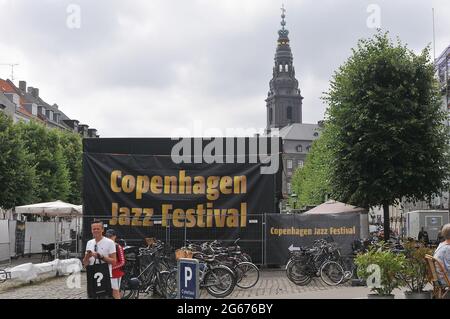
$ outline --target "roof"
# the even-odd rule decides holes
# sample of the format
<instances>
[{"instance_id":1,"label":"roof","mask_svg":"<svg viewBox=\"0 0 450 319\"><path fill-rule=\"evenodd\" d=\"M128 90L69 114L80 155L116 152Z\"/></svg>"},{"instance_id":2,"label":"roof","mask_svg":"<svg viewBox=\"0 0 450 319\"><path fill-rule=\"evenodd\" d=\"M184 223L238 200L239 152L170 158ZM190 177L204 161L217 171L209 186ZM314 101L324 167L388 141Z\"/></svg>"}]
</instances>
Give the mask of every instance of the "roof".
<instances>
[{"instance_id":1,"label":"roof","mask_svg":"<svg viewBox=\"0 0 450 319\"><path fill-rule=\"evenodd\" d=\"M354 206L352 205L344 204L344 203L332 200L330 200L304 213L305 214L328 214L351 213L355 213L366 212L367 210L363 208Z\"/></svg>"},{"instance_id":2,"label":"roof","mask_svg":"<svg viewBox=\"0 0 450 319\"><path fill-rule=\"evenodd\" d=\"M35 103L36 105L45 107L45 109L50 110L56 113L60 113L61 115L61 120L68 119L68 117L58 108L47 103L41 98L39 97L34 97L31 93L25 92L24 91L23 95L25 99L28 103ZM63 122L59 123L54 122L53 119L45 119L50 123L57 125L66 129L70 129L70 127Z\"/></svg>"},{"instance_id":3,"label":"roof","mask_svg":"<svg viewBox=\"0 0 450 319\"><path fill-rule=\"evenodd\" d=\"M2 92L11 93L16 93L14 89L9 82L9 81L4 80L0 78L0 89Z\"/></svg>"},{"instance_id":4,"label":"roof","mask_svg":"<svg viewBox=\"0 0 450 319\"><path fill-rule=\"evenodd\" d=\"M318 124L311 124L295 123L282 128L279 132L280 137L285 140L306 140L311 141L317 139L320 135L314 136L316 132L320 134L320 128Z\"/></svg>"},{"instance_id":5,"label":"roof","mask_svg":"<svg viewBox=\"0 0 450 319\"><path fill-rule=\"evenodd\" d=\"M29 112L24 108L22 106L18 108L17 111L17 112L30 118L35 118L35 116Z\"/></svg>"},{"instance_id":6,"label":"roof","mask_svg":"<svg viewBox=\"0 0 450 319\"><path fill-rule=\"evenodd\" d=\"M437 65L440 65L445 62L445 61L450 54L450 44L441 54L435 61L436 66Z\"/></svg>"},{"instance_id":7,"label":"roof","mask_svg":"<svg viewBox=\"0 0 450 319\"><path fill-rule=\"evenodd\" d=\"M15 111L15 104L10 101L3 93L0 89L0 104L2 104L6 106L7 107L11 107L13 111L14 109Z\"/></svg>"}]
</instances>

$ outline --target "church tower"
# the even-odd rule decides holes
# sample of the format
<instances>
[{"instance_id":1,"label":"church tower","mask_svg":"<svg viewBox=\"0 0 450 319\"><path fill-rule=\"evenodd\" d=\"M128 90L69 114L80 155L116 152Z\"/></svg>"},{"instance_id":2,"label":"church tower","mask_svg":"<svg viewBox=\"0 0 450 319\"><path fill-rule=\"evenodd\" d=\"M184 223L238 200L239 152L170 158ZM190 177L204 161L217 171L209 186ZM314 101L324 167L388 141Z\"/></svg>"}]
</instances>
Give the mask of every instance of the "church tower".
<instances>
[{"instance_id":1,"label":"church tower","mask_svg":"<svg viewBox=\"0 0 450 319\"><path fill-rule=\"evenodd\" d=\"M275 57L275 64L273 70L273 77L270 82L270 90L266 99L267 117L267 131L273 128L281 128L294 123L302 123L302 98L301 93L298 87L298 82L295 76L295 70L293 64L293 57L289 43L288 31L285 27L285 13L286 11L283 5L282 9L281 22L282 29L278 31L279 35Z\"/></svg>"}]
</instances>

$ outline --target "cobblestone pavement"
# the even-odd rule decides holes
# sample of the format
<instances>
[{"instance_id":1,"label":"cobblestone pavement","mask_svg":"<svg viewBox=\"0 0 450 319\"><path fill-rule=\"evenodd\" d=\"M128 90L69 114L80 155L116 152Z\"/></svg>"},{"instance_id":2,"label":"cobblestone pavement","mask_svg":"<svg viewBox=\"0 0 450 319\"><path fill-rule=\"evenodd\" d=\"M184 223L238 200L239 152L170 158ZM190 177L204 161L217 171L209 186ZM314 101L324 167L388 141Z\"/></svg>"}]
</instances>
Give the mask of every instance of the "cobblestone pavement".
<instances>
[{"instance_id":1,"label":"cobblestone pavement","mask_svg":"<svg viewBox=\"0 0 450 319\"><path fill-rule=\"evenodd\" d=\"M73 277L68 276L48 278L35 283L12 287L6 283L0 284L0 299L82 299L86 298L86 274L81 272L80 288L69 288L68 283L73 286L74 282ZM270 270L262 270L260 278L256 286L246 290L236 287L232 294L226 298L255 298L267 296L272 296L275 298L283 298L283 295L290 296L300 293L319 291L327 291L336 293L336 290L343 286L331 287L326 285L318 278L314 280L307 286L297 286L288 280L283 270ZM214 298L202 289L200 298ZM141 298L153 299L153 296L142 294Z\"/></svg>"}]
</instances>

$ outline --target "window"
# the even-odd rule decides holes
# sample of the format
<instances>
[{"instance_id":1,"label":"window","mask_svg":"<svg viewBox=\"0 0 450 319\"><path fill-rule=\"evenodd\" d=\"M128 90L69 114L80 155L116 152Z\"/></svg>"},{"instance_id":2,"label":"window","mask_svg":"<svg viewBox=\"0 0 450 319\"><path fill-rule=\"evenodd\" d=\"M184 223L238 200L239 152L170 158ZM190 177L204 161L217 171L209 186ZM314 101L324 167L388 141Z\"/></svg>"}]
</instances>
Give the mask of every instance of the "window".
<instances>
[{"instance_id":1,"label":"window","mask_svg":"<svg viewBox=\"0 0 450 319\"><path fill-rule=\"evenodd\" d=\"M288 120L292 120L292 108L293 107L289 106L287 108L287 118Z\"/></svg>"},{"instance_id":2,"label":"window","mask_svg":"<svg viewBox=\"0 0 450 319\"><path fill-rule=\"evenodd\" d=\"M279 67L279 72L283 72L283 65L280 64Z\"/></svg>"},{"instance_id":3,"label":"window","mask_svg":"<svg viewBox=\"0 0 450 319\"><path fill-rule=\"evenodd\" d=\"M291 160L287 160L287 167L288 169L292 169L293 165L293 161Z\"/></svg>"},{"instance_id":4,"label":"window","mask_svg":"<svg viewBox=\"0 0 450 319\"><path fill-rule=\"evenodd\" d=\"M311 145L309 145L306 147L306 151L309 152L311 148Z\"/></svg>"},{"instance_id":5,"label":"window","mask_svg":"<svg viewBox=\"0 0 450 319\"><path fill-rule=\"evenodd\" d=\"M287 63L285 66L285 72L289 72L289 66Z\"/></svg>"},{"instance_id":6,"label":"window","mask_svg":"<svg viewBox=\"0 0 450 319\"><path fill-rule=\"evenodd\" d=\"M304 165L304 164L303 160L299 160L298 163L298 167L303 167Z\"/></svg>"},{"instance_id":7,"label":"window","mask_svg":"<svg viewBox=\"0 0 450 319\"><path fill-rule=\"evenodd\" d=\"M297 152L302 152L303 148L302 149L302 145L298 145L296 148Z\"/></svg>"},{"instance_id":8,"label":"window","mask_svg":"<svg viewBox=\"0 0 450 319\"><path fill-rule=\"evenodd\" d=\"M291 194L291 183L287 183L287 190L288 194Z\"/></svg>"},{"instance_id":9,"label":"window","mask_svg":"<svg viewBox=\"0 0 450 319\"><path fill-rule=\"evenodd\" d=\"M313 136L316 137L320 136L319 135L319 133L318 132L314 132Z\"/></svg>"},{"instance_id":10,"label":"window","mask_svg":"<svg viewBox=\"0 0 450 319\"><path fill-rule=\"evenodd\" d=\"M273 121L273 110L271 107L269 110L269 123L272 123Z\"/></svg>"}]
</instances>

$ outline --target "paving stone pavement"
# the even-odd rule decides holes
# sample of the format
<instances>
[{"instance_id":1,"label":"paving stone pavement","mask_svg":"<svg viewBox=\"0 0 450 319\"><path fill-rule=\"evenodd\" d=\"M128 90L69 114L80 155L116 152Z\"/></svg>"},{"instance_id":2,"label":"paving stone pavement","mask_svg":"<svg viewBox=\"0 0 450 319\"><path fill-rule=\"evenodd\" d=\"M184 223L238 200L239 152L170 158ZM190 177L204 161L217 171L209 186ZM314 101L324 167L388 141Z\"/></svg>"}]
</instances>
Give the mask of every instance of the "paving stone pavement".
<instances>
[{"instance_id":1,"label":"paving stone pavement","mask_svg":"<svg viewBox=\"0 0 450 319\"><path fill-rule=\"evenodd\" d=\"M80 288L69 288L68 284L74 286L74 277L67 276L48 278L39 282L13 287L8 287L6 283L0 285L0 299L86 299L86 274L81 272L80 281ZM314 279L308 286L297 286L288 280L283 270L271 270L262 270L260 278L256 286L246 290L236 287L232 294L226 298L242 299L243 298L254 298L272 296L275 298L283 298L283 295L290 296L294 296L298 293L326 291L335 290L343 287L342 285L334 287L328 286L318 278ZM214 298L208 294L204 289L199 297L207 299ZM149 295L141 294L140 298L154 299L155 297Z\"/></svg>"}]
</instances>

